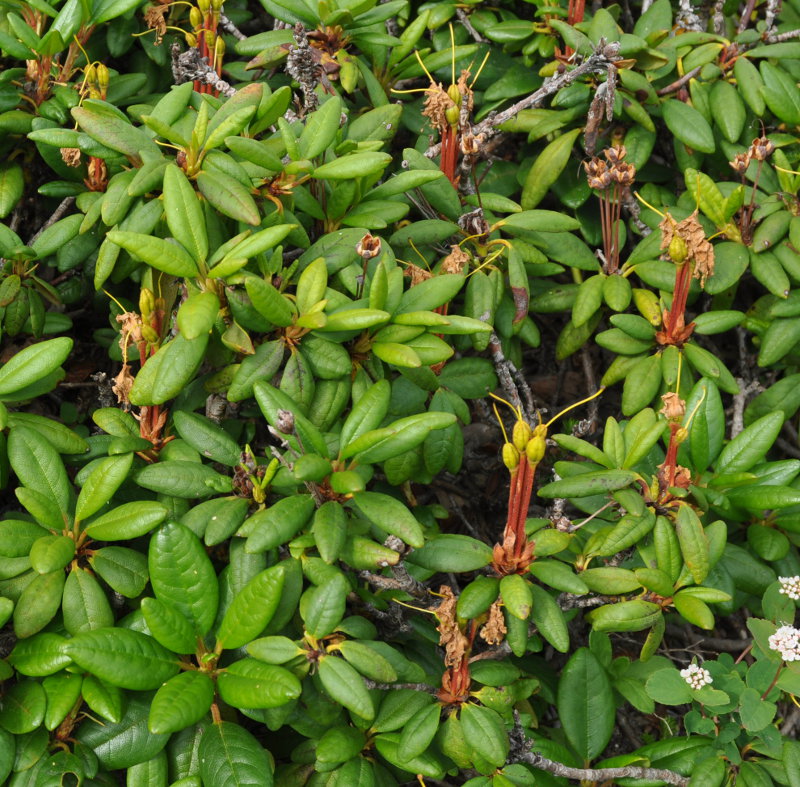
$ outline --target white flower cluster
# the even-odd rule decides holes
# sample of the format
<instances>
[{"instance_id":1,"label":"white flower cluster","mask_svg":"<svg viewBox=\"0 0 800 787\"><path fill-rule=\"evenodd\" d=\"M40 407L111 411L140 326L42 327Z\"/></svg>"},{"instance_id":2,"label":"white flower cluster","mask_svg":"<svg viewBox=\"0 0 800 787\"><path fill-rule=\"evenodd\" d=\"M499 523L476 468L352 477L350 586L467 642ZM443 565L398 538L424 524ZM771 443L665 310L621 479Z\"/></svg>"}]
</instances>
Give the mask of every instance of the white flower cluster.
<instances>
[{"instance_id":1,"label":"white flower cluster","mask_svg":"<svg viewBox=\"0 0 800 787\"><path fill-rule=\"evenodd\" d=\"M704 686L712 683L712 678L708 670L693 663L688 667L680 671L681 676L692 689L700 689Z\"/></svg>"},{"instance_id":2,"label":"white flower cluster","mask_svg":"<svg viewBox=\"0 0 800 787\"><path fill-rule=\"evenodd\" d=\"M800 630L788 625L784 625L778 629L768 640L770 649L778 652L783 660L787 662L796 661L800 661Z\"/></svg>"},{"instance_id":3,"label":"white flower cluster","mask_svg":"<svg viewBox=\"0 0 800 787\"><path fill-rule=\"evenodd\" d=\"M800 576L795 576L791 577L778 577L781 586L779 592L786 595L793 600L800 600Z\"/></svg>"}]
</instances>

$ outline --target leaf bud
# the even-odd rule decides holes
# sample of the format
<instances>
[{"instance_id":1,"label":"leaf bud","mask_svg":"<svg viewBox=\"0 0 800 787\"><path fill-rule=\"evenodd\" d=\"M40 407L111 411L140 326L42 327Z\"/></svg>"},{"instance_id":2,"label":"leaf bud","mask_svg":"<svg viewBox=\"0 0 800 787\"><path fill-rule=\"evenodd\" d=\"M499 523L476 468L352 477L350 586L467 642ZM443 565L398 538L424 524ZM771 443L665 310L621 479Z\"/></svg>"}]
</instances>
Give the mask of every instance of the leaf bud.
<instances>
[{"instance_id":1,"label":"leaf bud","mask_svg":"<svg viewBox=\"0 0 800 787\"><path fill-rule=\"evenodd\" d=\"M503 446L502 451L502 460L504 464L509 471L515 470L519 463L520 453L512 443L505 442Z\"/></svg>"},{"instance_id":2,"label":"leaf bud","mask_svg":"<svg viewBox=\"0 0 800 787\"><path fill-rule=\"evenodd\" d=\"M526 450L526 446L531 437L531 427L525 422L519 419L514 425L512 433L512 441L517 450L521 452Z\"/></svg>"}]
</instances>

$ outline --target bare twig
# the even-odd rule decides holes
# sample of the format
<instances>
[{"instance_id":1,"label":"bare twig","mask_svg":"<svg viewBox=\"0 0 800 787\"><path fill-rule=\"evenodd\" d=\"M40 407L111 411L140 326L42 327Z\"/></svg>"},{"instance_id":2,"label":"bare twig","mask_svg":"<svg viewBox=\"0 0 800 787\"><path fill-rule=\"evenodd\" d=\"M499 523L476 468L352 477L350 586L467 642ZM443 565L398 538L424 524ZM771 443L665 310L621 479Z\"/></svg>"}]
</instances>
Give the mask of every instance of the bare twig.
<instances>
[{"instance_id":1,"label":"bare twig","mask_svg":"<svg viewBox=\"0 0 800 787\"><path fill-rule=\"evenodd\" d=\"M62 217L71 207L75 201L75 196L68 196L63 199L52 214L28 241L26 245L31 246L45 230L51 226Z\"/></svg>"},{"instance_id":2,"label":"bare twig","mask_svg":"<svg viewBox=\"0 0 800 787\"><path fill-rule=\"evenodd\" d=\"M531 94L499 113L491 113L471 130L473 135L484 134L486 140L499 132L498 127L518 114L520 111L538 106L549 96L557 92L564 87L589 74L607 74L609 66L621 59L619 52L619 44L615 42L607 43L602 38L595 51L579 65L569 71L564 71L545 80L542 86ZM429 159L438 155L440 148L438 144L428 148L425 154Z\"/></svg>"},{"instance_id":3,"label":"bare twig","mask_svg":"<svg viewBox=\"0 0 800 787\"><path fill-rule=\"evenodd\" d=\"M501 386L512 404L520 409L527 420L532 423L535 410L533 395L527 382L524 377L504 355L501 342L495 333L492 333L489 346Z\"/></svg>"},{"instance_id":4,"label":"bare twig","mask_svg":"<svg viewBox=\"0 0 800 787\"><path fill-rule=\"evenodd\" d=\"M319 80L321 73L320 67L315 61L307 36L305 29L299 22L294 28L295 45L292 46L287 57L286 72L298 82L303 93L303 104L306 112L310 112L318 108L318 98L315 92L315 88Z\"/></svg>"},{"instance_id":5,"label":"bare twig","mask_svg":"<svg viewBox=\"0 0 800 787\"><path fill-rule=\"evenodd\" d=\"M392 567L392 572L395 576L389 577L373 573L365 570L359 572L359 577L365 580L378 589L391 590L400 590L420 599L425 598L429 595L424 585L410 576L404 566L400 565Z\"/></svg>"},{"instance_id":6,"label":"bare twig","mask_svg":"<svg viewBox=\"0 0 800 787\"><path fill-rule=\"evenodd\" d=\"M800 29L793 30L782 33L774 33L766 37L767 43L778 43L794 39L800 37Z\"/></svg>"},{"instance_id":7,"label":"bare twig","mask_svg":"<svg viewBox=\"0 0 800 787\"><path fill-rule=\"evenodd\" d=\"M695 12L691 0L679 0L679 9L676 21L676 25L688 31L702 31L705 27L701 19Z\"/></svg>"},{"instance_id":8,"label":"bare twig","mask_svg":"<svg viewBox=\"0 0 800 787\"><path fill-rule=\"evenodd\" d=\"M749 25L755 6L756 0L747 0L746 4L738 25L737 32L739 35L746 30Z\"/></svg>"},{"instance_id":9,"label":"bare twig","mask_svg":"<svg viewBox=\"0 0 800 787\"><path fill-rule=\"evenodd\" d=\"M438 690L434 687L424 683L380 683L364 677L363 679L365 684L368 689L379 689L383 690L404 689L411 689L415 691L436 695Z\"/></svg>"},{"instance_id":10,"label":"bare twig","mask_svg":"<svg viewBox=\"0 0 800 787\"><path fill-rule=\"evenodd\" d=\"M515 762L523 762L535 768L564 778L586 782L607 782L623 778L632 778L654 780L658 780L680 787L688 787L689 779L673 771L648 767L630 766L615 768L574 768L544 757L540 754L529 751L519 755Z\"/></svg>"},{"instance_id":11,"label":"bare twig","mask_svg":"<svg viewBox=\"0 0 800 787\"><path fill-rule=\"evenodd\" d=\"M748 382L738 377L736 381L739 387L739 392L733 396L733 401L731 425L731 440L744 430L744 410L749 396L760 388L760 383L756 380Z\"/></svg>"},{"instance_id":12,"label":"bare twig","mask_svg":"<svg viewBox=\"0 0 800 787\"><path fill-rule=\"evenodd\" d=\"M236 90L227 82L217 75L216 71L208 65L208 57L202 57L197 49L191 48L184 52L180 52L180 45L174 41L171 50L173 79L176 85L191 81L198 81L208 85L221 94L229 98L235 94Z\"/></svg>"},{"instance_id":13,"label":"bare twig","mask_svg":"<svg viewBox=\"0 0 800 787\"><path fill-rule=\"evenodd\" d=\"M688 787L689 779L673 771L668 770L636 766L628 766L617 768L574 768L544 757L531 749L536 745L526 734L520 722L519 711L514 711L515 724L510 734L510 748L508 763L523 762L535 768L564 778L586 782L610 782L623 778L631 778L659 780L678 787Z\"/></svg>"},{"instance_id":14,"label":"bare twig","mask_svg":"<svg viewBox=\"0 0 800 787\"><path fill-rule=\"evenodd\" d=\"M460 7L457 7L456 12L458 19L476 43L485 43L486 39L481 36L475 29L471 23L469 17L464 9Z\"/></svg>"},{"instance_id":15,"label":"bare twig","mask_svg":"<svg viewBox=\"0 0 800 787\"><path fill-rule=\"evenodd\" d=\"M698 75L702 67L698 66L685 73L683 76L657 91L657 95L662 96L675 92L685 85L693 78Z\"/></svg>"},{"instance_id":16,"label":"bare twig","mask_svg":"<svg viewBox=\"0 0 800 787\"><path fill-rule=\"evenodd\" d=\"M220 27L226 32L233 36L240 41L246 40L247 36L240 31L236 26L224 13L220 13L219 22Z\"/></svg>"}]
</instances>

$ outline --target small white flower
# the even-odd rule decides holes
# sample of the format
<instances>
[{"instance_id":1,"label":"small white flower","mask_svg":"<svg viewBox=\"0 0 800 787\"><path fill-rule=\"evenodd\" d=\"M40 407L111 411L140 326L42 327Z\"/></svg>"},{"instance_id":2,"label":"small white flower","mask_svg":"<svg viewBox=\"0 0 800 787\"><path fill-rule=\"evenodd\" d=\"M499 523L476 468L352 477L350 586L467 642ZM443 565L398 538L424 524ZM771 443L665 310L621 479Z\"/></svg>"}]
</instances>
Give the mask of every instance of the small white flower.
<instances>
[{"instance_id":1,"label":"small white flower","mask_svg":"<svg viewBox=\"0 0 800 787\"><path fill-rule=\"evenodd\" d=\"M712 683L712 678L708 670L694 663L679 672L681 676L692 689L700 689L704 686Z\"/></svg>"},{"instance_id":2,"label":"small white flower","mask_svg":"<svg viewBox=\"0 0 800 787\"><path fill-rule=\"evenodd\" d=\"M781 585L779 592L786 595L793 600L800 600L800 576L793 576L791 577L780 577L778 578Z\"/></svg>"},{"instance_id":3,"label":"small white flower","mask_svg":"<svg viewBox=\"0 0 800 787\"><path fill-rule=\"evenodd\" d=\"M796 661L800 661L800 630L788 625L784 625L778 629L768 640L770 649L774 650L780 654L782 659L787 662Z\"/></svg>"}]
</instances>

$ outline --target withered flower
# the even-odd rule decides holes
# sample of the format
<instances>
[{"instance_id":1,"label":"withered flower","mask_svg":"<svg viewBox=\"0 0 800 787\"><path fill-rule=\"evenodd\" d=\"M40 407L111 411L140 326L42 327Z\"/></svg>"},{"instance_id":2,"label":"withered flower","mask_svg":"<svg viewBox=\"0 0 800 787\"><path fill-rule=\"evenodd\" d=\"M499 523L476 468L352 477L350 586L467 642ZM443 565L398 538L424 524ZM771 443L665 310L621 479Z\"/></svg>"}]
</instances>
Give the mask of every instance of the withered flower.
<instances>
[{"instance_id":1,"label":"withered flower","mask_svg":"<svg viewBox=\"0 0 800 787\"><path fill-rule=\"evenodd\" d=\"M365 261L373 258L379 255L381 251L381 237L372 236L368 231L361 239L356 246L356 250L360 257Z\"/></svg>"},{"instance_id":2,"label":"withered flower","mask_svg":"<svg viewBox=\"0 0 800 787\"><path fill-rule=\"evenodd\" d=\"M462 274L466 265L468 264L470 257L459 245L451 245L451 253L444 258L441 265L441 269L442 273L451 273Z\"/></svg>"},{"instance_id":3,"label":"withered flower","mask_svg":"<svg viewBox=\"0 0 800 787\"><path fill-rule=\"evenodd\" d=\"M604 155L610 165L614 165L619 164L625 157L627 153L626 149L624 145L620 145L618 146L613 146L604 150Z\"/></svg>"},{"instance_id":4,"label":"withered flower","mask_svg":"<svg viewBox=\"0 0 800 787\"><path fill-rule=\"evenodd\" d=\"M432 278L433 274L429 271L412 263L408 263L404 271L404 275L410 278L412 287L428 279Z\"/></svg>"},{"instance_id":5,"label":"withered flower","mask_svg":"<svg viewBox=\"0 0 800 787\"><path fill-rule=\"evenodd\" d=\"M160 45L167 30L165 16L169 10L169 5L151 5L146 10L144 16L145 23L148 28L155 31L155 36L154 45Z\"/></svg>"},{"instance_id":6,"label":"withered flower","mask_svg":"<svg viewBox=\"0 0 800 787\"><path fill-rule=\"evenodd\" d=\"M496 645L502 642L507 632L503 614L500 608L499 600L496 600L490 607L487 621L480 631L480 636L488 645Z\"/></svg>"},{"instance_id":7,"label":"withered flower","mask_svg":"<svg viewBox=\"0 0 800 787\"><path fill-rule=\"evenodd\" d=\"M729 163L732 169L739 175L744 175L751 161L751 156L749 152L744 153L737 153Z\"/></svg>"},{"instance_id":8,"label":"withered flower","mask_svg":"<svg viewBox=\"0 0 800 787\"><path fill-rule=\"evenodd\" d=\"M664 404L660 412L669 420L680 421L684 417L686 408L685 401L681 399L677 393L673 392L669 392L662 395L662 400Z\"/></svg>"},{"instance_id":9,"label":"withered flower","mask_svg":"<svg viewBox=\"0 0 800 787\"><path fill-rule=\"evenodd\" d=\"M693 276L700 279L701 287L705 285L706 278L714 273L714 249L711 243L706 239L704 230L697 219L698 212L696 209L692 214L681 221L676 223L668 213L659 224L662 234L661 249L668 252L677 263L684 260L675 260L674 248L685 244L685 259L694 263Z\"/></svg>"},{"instance_id":10,"label":"withered flower","mask_svg":"<svg viewBox=\"0 0 800 787\"><path fill-rule=\"evenodd\" d=\"M461 151L464 156L476 156L480 153L481 146L485 140L485 135L481 133L476 135L467 132L461 135Z\"/></svg>"},{"instance_id":11,"label":"withered flower","mask_svg":"<svg viewBox=\"0 0 800 787\"><path fill-rule=\"evenodd\" d=\"M767 159L775 149L775 144L764 135L753 140L748 151L749 155L754 159L761 162Z\"/></svg>"},{"instance_id":12,"label":"withered flower","mask_svg":"<svg viewBox=\"0 0 800 787\"><path fill-rule=\"evenodd\" d=\"M439 588L439 594L444 598L434 613L439 623L437 629L440 634L439 644L444 646L445 650L444 664L448 667L456 667L461 663L467 649L468 643L467 638L460 629L457 622L456 609L457 599L449 586L443 585Z\"/></svg>"},{"instance_id":13,"label":"withered flower","mask_svg":"<svg viewBox=\"0 0 800 787\"><path fill-rule=\"evenodd\" d=\"M68 167L75 168L80 166L81 152L79 148L60 148L59 152L63 161Z\"/></svg>"},{"instance_id":14,"label":"withered flower","mask_svg":"<svg viewBox=\"0 0 800 787\"><path fill-rule=\"evenodd\" d=\"M634 165L627 162L621 162L621 161L614 164L611 168L611 175L616 182L623 186L629 186L633 183L636 173L636 169Z\"/></svg>"},{"instance_id":15,"label":"withered flower","mask_svg":"<svg viewBox=\"0 0 800 787\"><path fill-rule=\"evenodd\" d=\"M588 184L592 189L601 190L607 189L612 184L612 177L605 162L596 157L594 157L583 164L587 175Z\"/></svg>"},{"instance_id":16,"label":"withered flower","mask_svg":"<svg viewBox=\"0 0 800 787\"><path fill-rule=\"evenodd\" d=\"M119 404L125 405L129 405L129 395L134 383L134 377L131 373L129 364L125 363L118 375L114 378L114 383L112 387L112 391L116 396Z\"/></svg>"}]
</instances>

